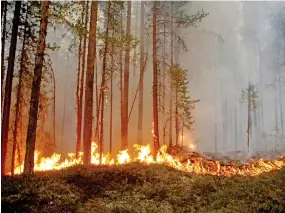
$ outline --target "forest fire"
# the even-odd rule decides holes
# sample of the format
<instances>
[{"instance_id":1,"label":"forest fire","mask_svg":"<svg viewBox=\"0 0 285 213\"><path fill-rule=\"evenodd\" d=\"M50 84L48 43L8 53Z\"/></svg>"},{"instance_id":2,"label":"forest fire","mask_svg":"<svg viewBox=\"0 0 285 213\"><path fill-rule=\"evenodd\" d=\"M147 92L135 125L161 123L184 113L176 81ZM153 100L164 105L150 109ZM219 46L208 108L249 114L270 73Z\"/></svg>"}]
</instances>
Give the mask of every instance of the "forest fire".
<instances>
[{"instance_id":1,"label":"forest fire","mask_svg":"<svg viewBox=\"0 0 285 213\"><path fill-rule=\"evenodd\" d=\"M122 150L117 154L116 159L112 159L109 155L103 155L102 160L102 165L119 165L134 162L138 162L146 164L163 164L169 166L178 170L195 174L226 176L228 177L237 175L244 176L255 176L264 173L279 170L285 166L285 159L274 160L266 161L261 158L258 160L252 160L246 165L234 165L236 164L226 165L218 161L211 161L201 157L191 157L185 162L183 162L173 155L167 153L167 147L163 145L160 149L155 160L152 155L150 145L138 145L134 145L136 157L131 157L127 150ZM45 158L39 158L40 153L36 150L35 155L35 166L34 171L41 171L58 170L83 163L83 152L80 152L79 156L76 160L74 153L69 153L68 158L62 161L60 154L54 153L51 157ZM91 164L96 166L100 164L97 144L93 142L92 145L92 151ZM23 172L23 164L15 168L14 174L19 174Z\"/></svg>"}]
</instances>

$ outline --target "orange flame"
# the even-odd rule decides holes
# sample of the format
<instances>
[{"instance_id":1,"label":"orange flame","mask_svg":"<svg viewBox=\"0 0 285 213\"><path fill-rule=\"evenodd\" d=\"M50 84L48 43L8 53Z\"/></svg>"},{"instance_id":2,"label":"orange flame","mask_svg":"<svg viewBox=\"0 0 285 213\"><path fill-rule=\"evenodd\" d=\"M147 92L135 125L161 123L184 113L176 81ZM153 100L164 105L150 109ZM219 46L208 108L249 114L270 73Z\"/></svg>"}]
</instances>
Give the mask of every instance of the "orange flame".
<instances>
[{"instance_id":1,"label":"orange flame","mask_svg":"<svg viewBox=\"0 0 285 213\"><path fill-rule=\"evenodd\" d=\"M123 150L118 153L116 157L116 161L108 155L103 155L102 160L103 165L125 164L133 162L138 162L148 164L163 164L185 172L197 174L206 174L222 176L232 176L236 175L247 176L255 176L263 173L281 169L281 168L285 167L285 159L265 161L262 158L258 160L251 160L250 164L241 166L231 165L224 165L217 161L210 161L198 156L194 159L188 159L187 162L183 162L166 152L167 147L166 145L162 146L157 154L155 161L152 155L152 151L149 145L134 145L136 154L133 158L129 155L128 150ZM80 152L78 158L76 158L74 153L69 153L67 158L61 162L61 154L54 153L51 157L44 158L39 158L40 153L36 150L34 160L35 162L34 171L58 170L83 163L83 152ZM93 141L91 152L91 164L96 165L100 165L99 159L98 146ZM23 172L23 164L15 168L14 173L19 174Z\"/></svg>"}]
</instances>

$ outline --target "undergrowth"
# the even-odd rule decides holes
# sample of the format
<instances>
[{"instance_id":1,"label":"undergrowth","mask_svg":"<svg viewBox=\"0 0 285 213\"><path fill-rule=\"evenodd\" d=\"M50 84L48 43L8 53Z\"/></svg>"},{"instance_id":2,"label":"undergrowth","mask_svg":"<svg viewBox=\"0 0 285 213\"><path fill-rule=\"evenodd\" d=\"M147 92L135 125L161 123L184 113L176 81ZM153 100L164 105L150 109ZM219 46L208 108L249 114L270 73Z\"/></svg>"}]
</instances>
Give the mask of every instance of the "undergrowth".
<instances>
[{"instance_id":1,"label":"undergrowth","mask_svg":"<svg viewBox=\"0 0 285 213\"><path fill-rule=\"evenodd\" d=\"M61 213L72 212L85 213L89 212L104 213L177 213L183 212L212 213L270 213L278 213L285 212L285 170L275 172L254 177L225 177L196 175L184 173L162 165L152 165L148 166L136 163L110 167L88 167L78 166L59 171L43 172L30 176L21 175L12 177L2 177L1 193L2 212L22 212Z\"/></svg>"}]
</instances>

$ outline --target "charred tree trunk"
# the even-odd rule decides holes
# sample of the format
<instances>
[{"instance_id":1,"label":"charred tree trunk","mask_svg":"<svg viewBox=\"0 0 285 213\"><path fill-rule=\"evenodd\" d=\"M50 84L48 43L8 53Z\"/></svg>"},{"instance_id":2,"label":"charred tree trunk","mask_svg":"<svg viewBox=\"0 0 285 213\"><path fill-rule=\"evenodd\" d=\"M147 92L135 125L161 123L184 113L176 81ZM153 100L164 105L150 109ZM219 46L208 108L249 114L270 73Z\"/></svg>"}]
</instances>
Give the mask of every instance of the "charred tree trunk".
<instances>
[{"instance_id":1,"label":"charred tree trunk","mask_svg":"<svg viewBox=\"0 0 285 213\"><path fill-rule=\"evenodd\" d=\"M153 129L154 143L154 155L156 158L156 155L159 149L159 138L158 119L158 89L157 85L158 81L157 60L157 27L157 6L155 1L153 4L153 87L152 85L153 93L153 125L154 131Z\"/></svg>"},{"instance_id":2,"label":"charred tree trunk","mask_svg":"<svg viewBox=\"0 0 285 213\"><path fill-rule=\"evenodd\" d=\"M1 142L1 174L3 175L5 172L6 163L7 149L8 141L9 125L10 111L11 103L12 85L14 68L14 64L16 51L17 42L18 28L20 20L21 1L17 1L15 4L15 8L13 21L13 25L11 39L9 54L8 65L6 80L5 91L5 95L3 111L2 125Z\"/></svg>"},{"instance_id":3,"label":"charred tree trunk","mask_svg":"<svg viewBox=\"0 0 285 213\"><path fill-rule=\"evenodd\" d=\"M125 150L128 146L128 108L129 88L129 78L130 58L130 43L128 40L127 43L125 53L125 65L124 76L123 95L123 123L122 121L123 127L123 131L121 148ZM127 18L126 35L128 39L130 36L131 16L131 1L128 1L127 3L128 5Z\"/></svg>"},{"instance_id":4,"label":"charred tree trunk","mask_svg":"<svg viewBox=\"0 0 285 213\"><path fill-rule=\"evenodd\" d=\"M34 165L34 157L36 137L36 133L38 113L38 109L40 90L42 75L42 71L46 41L47 30L48 20L48 13L50 1L43 1L42 4L42 9L40 29L38 46L37 49L37 53L35 63L34 75L33 79L31 95L30 104L29 121L27 134L26 145L26 150L24 166L24 173L29 174L33 173Z\"/></svg>"},{"instance_id":5,"label":"charred tree trunk","mask_svg":"<svg viewBox=\"0 0 285 213\"><path fill-rule=\"evenodd\" d=\"M142 144L142 136L143 118L143 95L144 77L144 56L145 58L144 51L144 12L144 3L145 2L141 1L141 21L140 40L140 76L139 93L139 100L138 119L138 144Z\"/></svg>"},{"instance_id":6,"label":"charred tree trunk","mask_svg":"<svg viewBox=\"0 0 285 213\"><path fill-rule=\"evenodd\" d=\"M26 43L27 31L26 32L27 26L28 12L28 8L27 8L25 20L25 24L23 41L21 53L20 65L19 76L19 81L17 89L17 95L15 109L15 119L13 133L13 138L12 155L11 170L11 174L14 175L15 162L16 148L16 147L18 143L17 137L18 135L18 128L21 117L20 114L20 106L22 102L22 95L23 79L24 65L24 60Z\"/></svg>"},{"instance_id":7,"label":"charred tree trunk","mask_svg":"<svg viewBox=\"0 0 285 213\"><path fill-rule=\"evenodd\" d=\"M105 96L106 78L107 57L108 49L109 37L108 39L109 31L109 20L111 4L112 3L108 2L107 22L107 23L105 35L105 42L103 59L102 76L101 90L100 94L101 100L101 110L100 129L99 150L100 157L99 160L100 164L102 164L102 160L104 141L104 106L105 100L104 102Z\"/></svg>"},{"instance_id":8,"label":"charred tree trunk","mask_svg":"<svg viewBox=\"0 0 285 213\"><path fill-rule=\"evenodd\" d=\"M5 49L6 33L6 29L7 11L7 1L2 1L1 8L1 14L3 15L2 30L2 36L1 40L2 44L1 48L1 100L3 103L3 86L4 80L5 68L4 64L5 54ZM2 110L2 105L1 108Z\"/></svg>"},{"instance_id":9,"label":"charred tree trunk","mask_svg":"<svg viewBox=\"0 0 285 213\"><path fill-rule=\"evenodd\" d=\"M86 80L85 96L84 115L84 124L83 135L84 157L84 165L89 165L91 161L91 146L92 128L93 106L93 98L94 76L94 64L96 57L96 37L97 17L98 1L93 1L91 4L90 27L90 31L88 47L87 65Z\"/></svg>"},{"instance_id":10,"label":"charred tree trunk","mask_svg":"<svg viewBox=\"0 0 285 213\"><path fill-rule=\"evenodd\" d=\"M83 115L82 117L83 104L83 100L84 82L85 64L87 40L87 33L88 15L88 2L86 2L86 4L83 10L83 15L85 12L85 19L84 24L85 22L84 29L83 50L79 57L81 56L82 57L81 64L81 70L80 89L79 101L78 110L78 118L77 134L78 136L76 150L76 156L77 158L80 151L81 144L82 126L82 121ZM83 17L82 15L82 19L83 21Z\"/></svg>"}]
</instances>

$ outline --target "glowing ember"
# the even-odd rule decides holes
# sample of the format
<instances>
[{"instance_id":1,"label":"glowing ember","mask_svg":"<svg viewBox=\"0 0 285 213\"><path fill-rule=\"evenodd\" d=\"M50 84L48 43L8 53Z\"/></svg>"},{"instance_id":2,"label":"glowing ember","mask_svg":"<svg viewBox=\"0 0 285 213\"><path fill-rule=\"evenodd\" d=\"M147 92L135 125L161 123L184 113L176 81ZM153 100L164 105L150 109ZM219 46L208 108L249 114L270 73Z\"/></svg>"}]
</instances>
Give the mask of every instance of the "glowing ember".
<instances>
[{"instance_id":1,"label":"glowing ember","mask_svg":"<svg viewBox=\"0 0 285 213\"><path fill-rule=\"evenodd\" d=\"M124 164L134 162L139 162L149 164L164 164L179 170L186 172L198 174L206 174L224 176L232 176L236 175L247 176L254 176L266 172L270 172L285 167L285 159L278 160L264 161L262 158L258 160L251 160L249 164L241 166L233 165L224 165L217 161L210 161L200 157L189 159L185 162L180 162L180 160L171 155L166 152L167 147L165 145L160 148L155 161L152 155L152 151L150 145L142 146L144 145L134 145L136 153L135 157L132 158L129 154L127 150L120 151L117 156L116 161L108 155L102 155L102 164L105 165ZM76 158L74 153L69 153L68 158L62 161L61 159L61 155L56 153L50 157L44 158L39 158L40 153L35 150L35 165L34 170L37 171L58 170L83 163L83 152L80 152L78 158ZM91 163L94 165L100 165L99 157L98 146L93 141L92 146L91 155ZM23 172L23 164L15 168L14 173L19 174Z\"/></svg>"}]
</instances>

